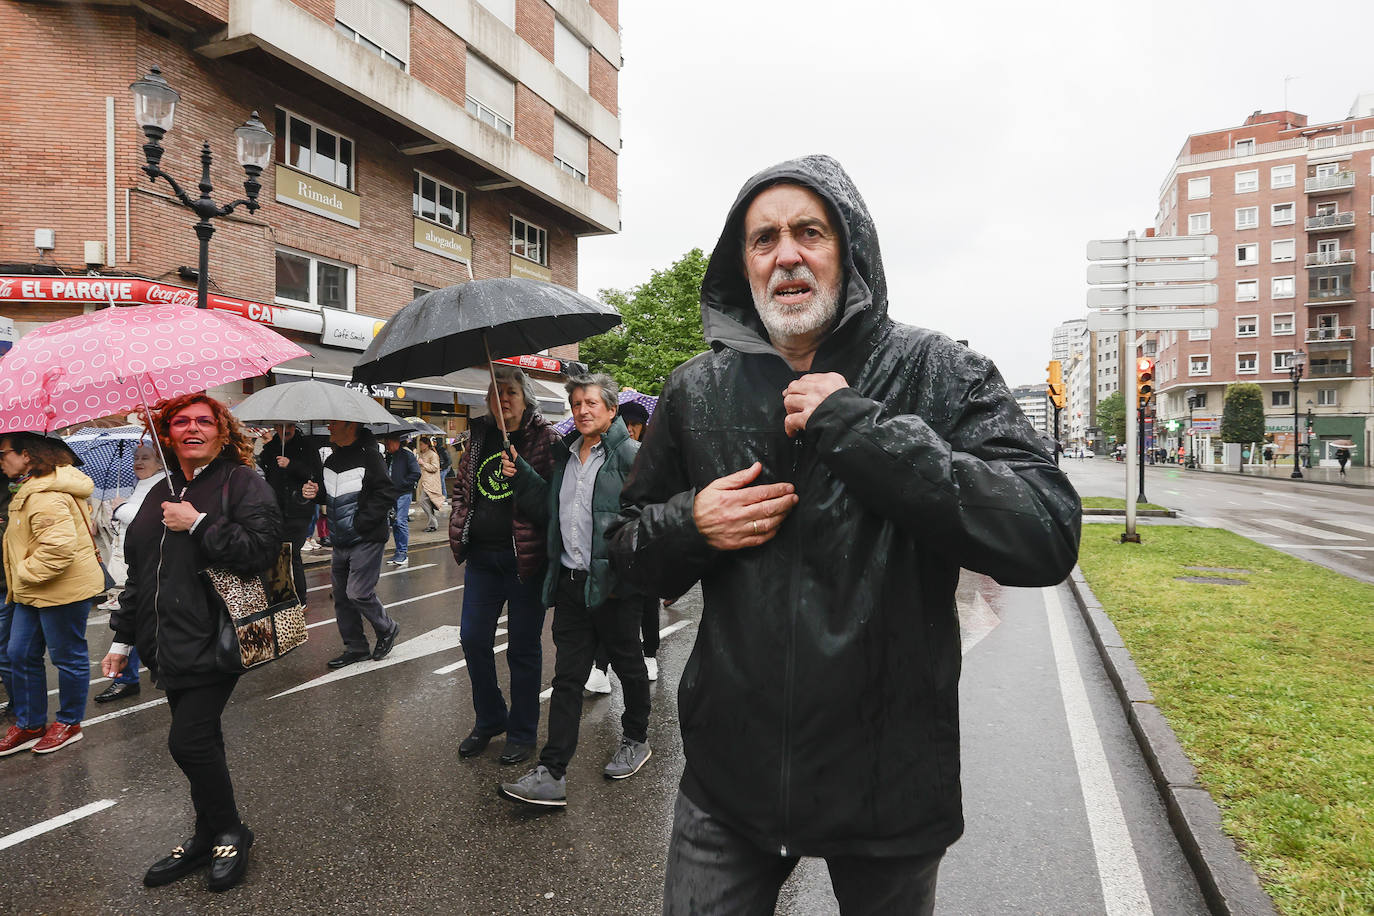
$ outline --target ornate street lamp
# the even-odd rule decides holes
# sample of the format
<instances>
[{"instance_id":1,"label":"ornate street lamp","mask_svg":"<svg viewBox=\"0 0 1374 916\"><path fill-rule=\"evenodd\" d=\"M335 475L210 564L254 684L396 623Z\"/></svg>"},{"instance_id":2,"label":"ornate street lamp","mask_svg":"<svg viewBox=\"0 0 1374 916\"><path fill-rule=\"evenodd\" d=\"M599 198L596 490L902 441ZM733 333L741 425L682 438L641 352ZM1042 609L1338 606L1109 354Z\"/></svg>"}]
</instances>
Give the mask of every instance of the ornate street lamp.
<instances>
[{"instance_id":1,"label":"ornate street lamp","mask_svg":"<svg viewBox=\"0 0 1374 916\"><path fill-rule=\"evenodd\" d=\"M195 227L199 243L198 295L197 306L206 309L208 290L208 243L215 230L211 219L228 215L242 205L251 213L259 209L258 196L261 186L258 179L271 157L274 139L255 111L245 123L235 130L238 160L247 175L244 185L246 197L223 206L216 204L210 197L213 187L210 180L211 153L208 141L204 142L201 153L202 175L199 183L200 199L192 199L171 176L161 170L160 164L164 151L160 140L172 126L179 94L169 86L158 67L154 65L149 74L131 85L135 104L135 116L147 139L143 147L147 164L142 168L152 182L161 176L171 186L178 200L200 218Z\"/></svg>"},{"instance_id":2,"label":"ornate street lamp","mask_svg":"<svg viewBox=\"0 0 1374 916\"><path fill-rule=\"evenodd\" d=\"M1193 419L1197 398L1197 389L1191 388L1186 390L1185 394L1189 411L1189 449L1186 464L1187 468L1196 468L1196 436Z\"/></svg>"},{"instance_id":3,"label":"ornate street lamp","mask_svg":"<svg viewBox=\"0 0 1374 916\"><path fill-rule=\"evenodd\" d=\"M1311 442L1314 424L1313 406L1313 401L1309 398L1306 403L1306 434L1305 438L1306 454L1307 458L1306 463L1309 468L1311 467Z\"/></svg>"},{"instance_id":4,"label":"ornate street lamp","mask_svg":"<svg viewBox=\"0 0 1374 916\"><path fill-rule=\"evenodd\" d=\"M1288 367L1293 388L1292 398L1294 417L1294 443L1293 470L1290 475L1290 479L1301 479L1303 475L1300 468L1297 444L1299 415L1299 383L1302 377L1306 361L1306 354L1302 350L1297 350L1291 355Z\"/></svg>"}]
</instances>

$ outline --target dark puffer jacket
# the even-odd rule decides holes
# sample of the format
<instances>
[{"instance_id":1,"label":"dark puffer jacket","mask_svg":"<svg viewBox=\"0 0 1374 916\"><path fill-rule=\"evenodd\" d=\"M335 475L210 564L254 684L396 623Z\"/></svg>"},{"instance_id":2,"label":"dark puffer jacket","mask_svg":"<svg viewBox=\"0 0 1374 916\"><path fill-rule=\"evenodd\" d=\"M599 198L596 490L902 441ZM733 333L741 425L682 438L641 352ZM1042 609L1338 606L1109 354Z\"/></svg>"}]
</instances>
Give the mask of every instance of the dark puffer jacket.
<instances>
[{"instance_id":1,"label":"dark puffer jacket","mask_svg":"<svg viewBox=\"0 0 1374 916\"><path fill-rule=\"evenodd\" d=\"M680 594L699 579L705 596L700 630L679 687L679 713L686 757L682 789L696 804L764 847L791 855L914 855L944 849L962 834L957 690L961 661L955 590L961 566L1013 586L1060 583L1077 559L1080 501L988 360L940 334L891 322L877 236L865 204L838 162L810 156L769 169L748 181L734 205L703 280L702 306L705 334L713 349L675 369L662 394L623 498L625 507L609 536L617 569L652 595ZM780 181L809 187L825 200L843 240L845 284L836 325L814 356L811 373L840 372L850 385L824 399L795 440L785 435L782 390L799 376L772 346L752 304L740 250L744 211L759 191ZM757 548L719 553L708 546L692 520L695 494L702 486L757 462L764 466L759 482L791 481L800 499L772 540Z\"/></svg>"},{"instance_id":2,"label":"dark puffer jacket","mask_svg":"<svg viewBox=\"0 0 1374 916\"><path fill-rule=\"evenodd\" d=\"M257 462L273 491L284 516L293 521L313 516L315 501L305 499L301 494L301 488L307 481L321 482L323 470L318 448L307 441L307 437L297 431L288 442L283 439L279 428L278 435L264 446ZM279 467L277 459L284 455L289 460L286 468Z\"/></svg>"},{"instance_id":3,"label":"dark puffer jacket","mask_svg":"<svg viewBox=\"0 0 1374 916\"><path fill-rule=\"evenodd\" d=\"M387 467L373 437L364 431L351 446L336 446L324 464L323 483L316 498L327 507L331 542L340 547L348 547L363 543L385 543L390 536L389 519L401 492L392 482Z\"/></svg>"},{"instance_id":4,"label":"dark puffer jacket","mask_svg":"<svg viewBox=\"0 0 1374 916\"><path fill-rule=\"evenodd\" d=\"M117 642L133 643L161 689L183 689L230 677L214 664L220 620L208 603L199 571L211 566L225 568L244 576L262 573L275 561L281 544L282 517L271 489L256 473L225 458L218 458L187 483L176 463L172 464L172 488L207 517L191 532L173 532L164 527L162 503L172 498L167 479L160 480L146 496L125 537L125 556L130 574L109 622Z\"/></svg>"},{"instance_id":5,"label":"dark puffer jacket","mask_svg":"<svg viewBox=\"0 0 1374 916\"><path fill-rule=\"evenodd\" d=\"M502 435L489 415L472 420L469 442L456 467L454 492L449 523L449 541L456 562L462 564L466 559L470 537L471 519L478 467L486 448L486 437ZM552 472L557 433L536 407L526 409L519 429L510 432L511 442L521 457L545 478ZM513 537L517 562L517 576L524 582L539 581L544 573L547 560L544 525L531 520L516 504L513 510Z\"/></svg>"}]
</instances>

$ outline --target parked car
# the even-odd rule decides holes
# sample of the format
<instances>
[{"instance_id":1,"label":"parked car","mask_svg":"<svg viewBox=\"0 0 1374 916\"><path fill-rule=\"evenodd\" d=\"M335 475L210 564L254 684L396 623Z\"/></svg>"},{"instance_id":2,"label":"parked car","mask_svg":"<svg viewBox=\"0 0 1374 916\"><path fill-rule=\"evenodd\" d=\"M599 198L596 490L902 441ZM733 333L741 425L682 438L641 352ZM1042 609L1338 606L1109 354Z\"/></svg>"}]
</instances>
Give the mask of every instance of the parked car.
<instances>
[{"instance_id":1,"label":"parked car","mask_svg":"<svg viewBox=\"0 0 1374 916\"><path fill-rule=\"evenodd\" d=\"M1065 453L1072 458L1091 458L1095 457L1095 453L1090 449L1085 447L1080 446L1071 448Z\"/></svg>"}]
</instances>

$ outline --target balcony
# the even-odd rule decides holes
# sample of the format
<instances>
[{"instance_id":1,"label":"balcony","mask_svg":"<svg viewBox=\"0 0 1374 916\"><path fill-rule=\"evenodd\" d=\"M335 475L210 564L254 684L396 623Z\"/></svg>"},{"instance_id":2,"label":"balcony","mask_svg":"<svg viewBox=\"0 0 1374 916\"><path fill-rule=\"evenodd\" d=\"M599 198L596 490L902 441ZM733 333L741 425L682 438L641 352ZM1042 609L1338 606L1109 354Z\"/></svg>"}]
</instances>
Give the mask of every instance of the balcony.
<instances>
[{"instance_id":1,"label":"balcony","mask_svg":"<svg viewBox=\"0 0 1374 916\"><path fill-rule=\"evenodd\" d=\"M1306 253L1305 266L1309 268L1315 267L1353 265L1355 261L1355 251L1351 249L1342 249L1338 250Z\"/></svg>"},{"instance_id":2,"label":"balcony","mask_svg":"<svg viewBox=\"0 0 1374 916\"><path fill-rule=\"evenodd\" d=\"M1304 179L1304 189L1307 194L1353 189L1356 177L1354 171L1343 171L1332 174Z\"/></svg>"},{"instance_id":3,"label":"balcony","mask_svg":"<svg viewBox=\"0 0 1374 916\"><path fill-rule=\"evenodd\" d=\"M1347 285L1341 285L1333 287L1317 288L1308 288L1307 306L1320 305L1331 305L1353 303L1355 301L1353 288Z\"/></svg>"},{"instance_id":4,"label":"balcony","mask_svg":"<svg viewBox=\"0 0 1374 916\"><path fill-rule=\"evenodd\" d=\"M1305 343L1319 345L1326 344L1343 344L1355 341L1355 326L1341 326L1339 327L1322 327L1305 329Z\"/></svg>"},{"instance_id":5,"label":"balcony","mask_svg":"<svg viewBox=\"0 0 1374 916\"><path fill-rule=\"evenodd\" d=\"M1355 224L1355 215L1353 211L1348 211L1331 214L1308 217L1305 221L1305 231L1322 231L1341 230L1353 228Z\"/></svg>"},{"instance_id":6,"label":"balcony","mask_svg":"<svg viewBox=\"0 0 1374 916\"><path fill-rule=\"evenodd\" d=\"M1352 374L1352 362L1346 361L1341 362L1309 363L1305 373L1306 377L1321 378L1326 378L1348 376Z\"/></svg>"}]
</instances>

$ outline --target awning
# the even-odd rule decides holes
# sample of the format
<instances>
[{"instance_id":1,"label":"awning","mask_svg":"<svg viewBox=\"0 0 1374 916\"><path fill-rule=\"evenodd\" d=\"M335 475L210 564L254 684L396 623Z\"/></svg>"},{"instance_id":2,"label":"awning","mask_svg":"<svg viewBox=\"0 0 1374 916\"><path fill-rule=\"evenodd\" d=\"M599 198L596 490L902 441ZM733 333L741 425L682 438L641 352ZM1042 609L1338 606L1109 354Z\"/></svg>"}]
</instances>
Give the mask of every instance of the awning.
<instances>
[{"instance_id":1,"label":"awning","mask_svg":"<svg viewBox=\"0 0 1374 916\"><path fill-rule=\"evenodd\" d=\"M369 385L352 382L352 368L362 356L360 352L326 347L312 342L297 342L312 356L297 358L278 365L272 370L280 383L309 378L351 387L380 398L448 403L456 402L472 407L483 407L489 382L488 371L478 368L470 368L443 375L392 383ZM561 416L565 411L565 401L561 389L553 392L548 385L537 385L535 390L541 411Z\"/></svg>"}]
</instances>

